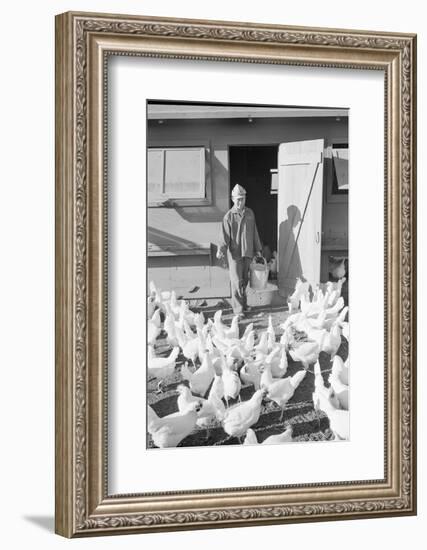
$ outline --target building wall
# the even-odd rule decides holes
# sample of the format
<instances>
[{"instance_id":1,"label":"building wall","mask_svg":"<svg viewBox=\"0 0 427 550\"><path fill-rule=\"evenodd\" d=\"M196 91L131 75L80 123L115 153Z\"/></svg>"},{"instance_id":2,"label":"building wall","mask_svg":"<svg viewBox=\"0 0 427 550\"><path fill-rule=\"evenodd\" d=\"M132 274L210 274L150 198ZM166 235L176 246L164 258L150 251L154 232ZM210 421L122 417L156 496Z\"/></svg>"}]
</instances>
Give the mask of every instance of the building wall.
<instances>
[{"instance_id":1,"label":"building wall","mask_svg":"<svg viewBox=\"0 0 427 550\"><path fill-rule=\"evenodd\" d=\"M329 256L342 257L348 257L348 196L340 196L341 202L332 202L330 193L332 173L331 167L332 159L325 159L323 204L322 221L322 244L320 281L324 282L328 280L330 271Z\"/></svg>"},{"instance_id":2,"label":"building wall","mask_svg":"<svg viewBox=\"0 0 427 550\"><path fill-rule=\"evenodd\" d=\"M228 147L234 145L277 145L284 142L323 138L330 142L348 139L348 123L346 118L337 119L330 118L291 118L253 119L252 123L245 119L209 120L165 120L160 124L155 120L149 121L148 132L148 143L150 147L182 145L205 145L210 150L210 183L212 187L212 204L207 206L163 207L149 208L148 215L149 236L148 240L161 247L170 240L205 245L213 244L212 253L196 260L185 256L178 256L172 261L170 256L159 256L148 260L149 276L155 279L158 285L164 288L173 283L181 295L187 295L189 288L202 287L192 296L217 296L228 294L229 289L227 272L215 257L215 246L218 241L220 223L224 214L229 208L229 198L230 192ZM347 204L327 203L325 196L323 235L328 236L347 232ZM191 277L178 277L179 269L186 267L181 272L187 272ZM194 265L194 270L188 270L189 265Z\"/></svg>"}]
</instances>

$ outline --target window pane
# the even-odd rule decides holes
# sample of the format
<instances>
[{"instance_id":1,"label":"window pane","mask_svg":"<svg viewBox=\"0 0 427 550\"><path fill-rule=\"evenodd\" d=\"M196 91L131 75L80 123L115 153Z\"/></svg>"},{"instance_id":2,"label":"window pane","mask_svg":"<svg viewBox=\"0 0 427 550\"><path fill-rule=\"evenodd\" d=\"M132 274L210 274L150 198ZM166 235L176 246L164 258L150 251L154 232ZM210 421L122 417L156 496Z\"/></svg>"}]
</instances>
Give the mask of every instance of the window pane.
<instances>
[{"instance_id":1,"label":"window pane","mask_svg":"<svg viewBox=\"0 0 427 550\"><path fill-rule=\"evenodd\" d=\"M163 150L150 149L148 152L148 193L159 194L163 192Z\"/></svg>"},{"instance_id":2,"label":"window pane","mask_svg":"<svg viewBox=\"0 0 427 550\"><path fill-rule=\"evenodd\" d=\"M335 174L336 184L338 191L348 191L349 187L348 182L348 149L333 149L333 157Z\"/></svg>"},{"instance_id":3,"label":"window pane","mask_svg":"<svg viewBox=\"0 0 427 550\"><path fill-rule=\"evenodd\" d=\"M204 149L171 149L165 151L165 192L168 196L177 198L186 196L195 197L204 197Z\"/></svg>"}]
</instances>

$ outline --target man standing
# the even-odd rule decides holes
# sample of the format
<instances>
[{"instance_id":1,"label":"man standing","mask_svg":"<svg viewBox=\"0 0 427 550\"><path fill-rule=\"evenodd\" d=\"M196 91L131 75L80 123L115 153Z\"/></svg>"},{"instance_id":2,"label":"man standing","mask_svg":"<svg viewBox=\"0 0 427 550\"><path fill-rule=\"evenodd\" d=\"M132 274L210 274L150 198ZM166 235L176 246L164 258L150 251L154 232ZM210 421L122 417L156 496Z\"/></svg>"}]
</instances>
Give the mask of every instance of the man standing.
<instances>
[{"instance_id":1,"label":"man standing","mask_svg":"<svg viewBox=\"0 0 427 550\"><path fill-rule=\"evenodd\" d=\"M227 252L232 298L232 306L235 314L242 314L250 309L247 305L246 287L249 281L249 269L252 258L257 254L261 255L262 245L258 233L254 213L250 208L245 207L246 191L242 186L236 183L231 194L233 206L225 215L222 223L220 241L216 255L218 259L223 259L226 250Z\"/></svg>"}]
</instances>

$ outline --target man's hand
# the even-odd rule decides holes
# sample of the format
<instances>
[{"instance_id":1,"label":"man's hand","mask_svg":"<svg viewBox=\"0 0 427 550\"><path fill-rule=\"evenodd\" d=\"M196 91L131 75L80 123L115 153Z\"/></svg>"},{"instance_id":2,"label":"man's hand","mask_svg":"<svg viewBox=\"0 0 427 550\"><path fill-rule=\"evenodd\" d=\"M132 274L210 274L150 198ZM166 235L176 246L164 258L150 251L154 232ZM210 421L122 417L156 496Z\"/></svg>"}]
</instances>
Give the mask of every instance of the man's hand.
<instances>
[{"instance_id":1,"label":"man's hand","mask_svg":"<svg viewBox=\"0 0 427 550\"><path fill-rule=\"evenodd\" d=\"M261 251L259 250L257 251L256 252L256 256L261 257L262 255Z\"/></svg>"},{"instance_id":2,"label":"man's hand","mask_svg":"<svg viewBox=\"0 0 427 550\"><path fill-rule=\"evenodd\" d=\"M217 249L216 256L217 259L220 260L224 258L224 254L221 249Z\"/></svg>"}]
</instances>

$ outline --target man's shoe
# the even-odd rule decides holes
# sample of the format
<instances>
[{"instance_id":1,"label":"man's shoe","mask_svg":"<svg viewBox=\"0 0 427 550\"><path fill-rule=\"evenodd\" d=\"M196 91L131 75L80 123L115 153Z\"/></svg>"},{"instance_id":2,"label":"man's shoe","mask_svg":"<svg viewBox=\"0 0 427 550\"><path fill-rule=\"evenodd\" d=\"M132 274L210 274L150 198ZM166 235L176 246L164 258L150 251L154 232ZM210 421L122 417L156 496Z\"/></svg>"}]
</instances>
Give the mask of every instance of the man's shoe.
<instances>
[{"instance_id":1,"label":"man's shoe","mask_svg":"<svg viewBox=\"0 0 427 550\"><path fill-rule=\"evenodd\" d=\"M243 311L246 313L248 313L252 311L252 307L248 306L246 306Z\"/></svg>"}]
</instances>

